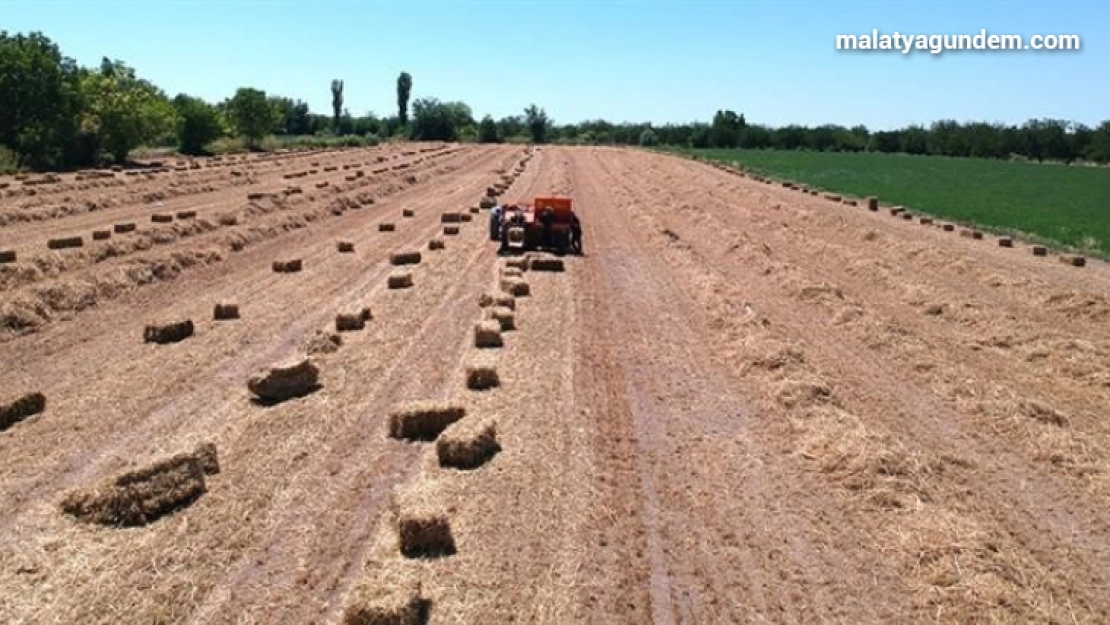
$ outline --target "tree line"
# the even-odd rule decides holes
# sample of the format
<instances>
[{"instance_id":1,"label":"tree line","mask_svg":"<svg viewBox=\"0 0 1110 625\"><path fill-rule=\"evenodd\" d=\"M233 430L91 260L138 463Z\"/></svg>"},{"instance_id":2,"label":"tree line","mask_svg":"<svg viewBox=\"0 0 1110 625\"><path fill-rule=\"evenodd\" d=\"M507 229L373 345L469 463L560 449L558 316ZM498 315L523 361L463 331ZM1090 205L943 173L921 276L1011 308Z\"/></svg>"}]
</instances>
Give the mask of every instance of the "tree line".
<instances>
[{"instance_id":1,"label":"tree line","mask_svg":"<svg viewBox=\"0 0 1110 625\"><path fill-rule=\"evenodd\" d=\"M217 104L184 93L172 98L121 61L104 59L98 68L79 67L74 60L64 56L57 45L41 33L11 34L0 30L0 168L12 165L40 169L58 169L125 161L136 146L174 146L184 154L206 154L217 141L235 139L244 149L260 149L269 136L314 137L327 144L365 145L392 138L447 141L588 144L841 151L866 151L990 158L1022 157L1035 160L1110 162L1110 120L1094 128L1061 120L1031 120L1021 126L948 120L890 131L871 131L861 125L850 128L836 125L774 127L748 123L743 115L730 110L717 110L711 121L682 124L612 123L601 119L556 125L543 109L532 103L519 115L476 118L467 103L423 97L410 102L414 79L405 71L396 79L397 114L379 117L371 113L354 117L344 105L344 80L331 81L331 115L312 112L306 102L245 86Z\"/></svg>"}]
</instances>

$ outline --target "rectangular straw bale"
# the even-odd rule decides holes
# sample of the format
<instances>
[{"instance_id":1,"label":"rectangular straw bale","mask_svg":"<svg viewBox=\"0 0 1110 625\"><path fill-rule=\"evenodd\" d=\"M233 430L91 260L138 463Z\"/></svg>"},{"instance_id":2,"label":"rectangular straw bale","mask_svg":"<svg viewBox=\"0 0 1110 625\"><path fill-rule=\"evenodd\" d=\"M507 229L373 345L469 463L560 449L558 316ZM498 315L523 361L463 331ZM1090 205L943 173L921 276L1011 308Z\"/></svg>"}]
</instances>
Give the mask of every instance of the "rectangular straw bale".
<instances>
[{"instance_id":1,"label":"rectangular straw bale","mask_svg":"<svg viewBox=\"0 0 1110 625\"><path fill-rule=\"evenodd\" d=\"M422 258L420 251L408 251L406 252L398 252L390 254L390 263L396 266L414 264L419 264Z\"/></svg>"},{"instance_id":2,"label":"rectangular straw bale","mask_svg":"<svg viewBox=\"0 0 1110 625\"><path fill-rule=\"evenodd\" d=\"M396 406L389 412L389 433L392 438L401 439L427 441L433 440L449 425L463 418L467 412L461 404L439 401L424 400L404 403Z\"/></svg>"},{"instance_id":3,"label":"rectangular straw bale","mask_svg":"<svg viewBox=\"0 0 1110 625\"><path fill-rule=\"evenodd\" d=\"M114 526L129 527L146 525L167 514L188 506L206 492L204 465L194 452L159 461L141 469L128 472L89 488L76 490L66 495L61 504L62 510L83 522Z\"/></svg>"},{"instance_id":4,"label":"rectangular straw bale","mask_svg":"<svg viewBox=\"0 0 1110 625\"><path fill-rule=\"evenodd\" d=\"M440 466L466 470L479 468L501 450L497 435L496 423L491 419L479 419L472 417L452 424L438 438L436 444L437 456Z\"/></svg>"},{"instance_id":5,"label":"rectangular straw bale","mask_svg":"<svg viewBox=\"0 0 1110 625\"><path fill-rule=\"evenodd\" d=\"M486 320L478 323L475 327L474 335L475 337L475 347L480 348L498 348L503 346L503 342L501 334L501 327L498 321Z\"/></svg>"},{"instance_id":6,"label":"rectangular straw bale","mask_svg":"<svg viewBox=\"0 0 1110 625\"><path fill-rule=\"evenodd\" d=\"M193 335L194 331L194 325L191 320L187 319L182 321L146 325L144 329L144 342L150 342L160 344L179 342Z\"/></svg>"},{"instance_id":7,"label":"rectangular straw bale","mask_svg":"<svg viewBox=\"0 0 1110 625\"><path fill-rule=\"evenodd\" d=\"M0 431L3 431L31 416L41 413L45 410L46 402L45 395L40 392L35 392L23 395L9 402L0 405Z\"/></svg>"},{"instance_id":8,"label":"rectangular straw bale","mask_svg":"<svg viewBox=\"0 0 1110 625\"><path fill-rule=\"evenodd\" d=\"M412 558L449 556L456 553L456 546L446 508L441 500L436 488L429 480L418 480L403 490L394 494L393 503L397 517L397 527L400 551L406 557Z\"/></svg>"}]
</instances>

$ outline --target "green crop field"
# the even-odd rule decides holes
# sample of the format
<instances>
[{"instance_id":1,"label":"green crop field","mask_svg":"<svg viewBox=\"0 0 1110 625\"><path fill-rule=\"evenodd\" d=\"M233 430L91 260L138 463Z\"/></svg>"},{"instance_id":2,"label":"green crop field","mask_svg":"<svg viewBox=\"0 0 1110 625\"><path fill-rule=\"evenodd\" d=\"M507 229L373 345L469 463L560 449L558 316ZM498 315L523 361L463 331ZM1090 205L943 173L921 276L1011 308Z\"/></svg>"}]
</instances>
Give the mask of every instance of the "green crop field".
<instances>
[{"instance_id":1,"label":"green crop field","mask_svg":"<svg viewBox=\"0 0 1110 625\"><path fill-rule=\"evenodd\" d=\"M860 197L875 195L884 203L903 205L916 211L993 230L1023 234L1028 237L1110 257L1110 168L959 158L916 156L874 153L837 153L761 150L673 150L677 153L739 164L769 177L793 180L822 189Z\"/></svg>"}]
</instances>

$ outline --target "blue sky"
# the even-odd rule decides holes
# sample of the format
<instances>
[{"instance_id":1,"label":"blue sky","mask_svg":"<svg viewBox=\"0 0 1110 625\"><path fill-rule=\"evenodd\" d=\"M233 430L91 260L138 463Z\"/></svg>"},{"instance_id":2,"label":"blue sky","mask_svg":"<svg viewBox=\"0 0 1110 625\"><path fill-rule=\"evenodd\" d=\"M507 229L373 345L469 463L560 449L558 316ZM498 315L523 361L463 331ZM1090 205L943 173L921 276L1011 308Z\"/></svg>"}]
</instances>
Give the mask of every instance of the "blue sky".
<instances>
[{"instance_id":1,"label":"blue sky","mask_svg":"<svg viewBox=\"0 0 1110 625\"><path fill-rule=\"evenodd\" d=\"M103 56L124 60L172 95L183 91L216 102L243 85L306 100L315 112L330 112L330 79L344 78L346 105L354 113L395 114L395 78L402 69L414 75L413 96L466 101L478 116L515 114L532 101L544 107L557 123L602 117L615 121L678 122L710 118L716 109L729 108L745 114L749 122L772 124L862 123L876 130L942 119L1020 122L1033 117L1063 118L1093 125L1110 117L1110 0L1006 1L897 0L883 1L722 0L710 1L546 0L542 1L410 0L292 2L288 0L0 0L0 30L44 32L81 64L94 65ZM874 27L885 33L973 34L984 28L997 34L1079 34L1084 48L1078 52L1019 52L869 53L835 51L835 35L869 33Z\"/></svg>"}]
</instances>

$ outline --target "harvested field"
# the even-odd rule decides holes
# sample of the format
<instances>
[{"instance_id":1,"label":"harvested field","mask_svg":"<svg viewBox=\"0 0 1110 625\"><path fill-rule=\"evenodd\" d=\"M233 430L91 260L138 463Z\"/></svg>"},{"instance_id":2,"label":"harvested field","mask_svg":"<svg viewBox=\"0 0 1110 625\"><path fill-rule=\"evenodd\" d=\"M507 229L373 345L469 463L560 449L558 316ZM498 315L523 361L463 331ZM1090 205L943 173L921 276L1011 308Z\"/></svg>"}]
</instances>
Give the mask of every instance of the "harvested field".
<instances>
[{"instance_id":1,"label":"harvested field","mask_svg":"<svg viewBox=\"0 0 1110 625\"><path fill-rule=\"evenodd\" d=\"M13 177L0 216L0 248L18 256L0 267L0 362L4 362L3 422L22 393L42 393L48 407L0 431L0 623L469 622L641 623L646 622L1106 622L1110 614L1110 426L1104 416L1110 401L1110 268L1092 255L1031 252L1040 240L968 236L920 225L919 207L893 192L823 188L907 204L912 220L850 206L678 157L614 148L389 142L381 147L240 155L164 171L36 185L31 197ZM548 194L572 197L580 211L588 255L560 257L562 272L537 270L539 254L503 259L482 225L462 226L445 249L424 250L442 235L442 212L470 206L532 154L500 201L510 205ZM149 320L194 320L196 333L177 345L144 345L137 333ZM106 230L114 237L73 250L49 251L47 240ZM477 393L468 377L480 365L497 372L497 388ZM392 272L411 270L421 288L390 291ZM336 333L337 312L364 320L362 332ZM501 338L501 348L476 348L478 322ZM196 211L196 218L151 226L151 215ZM217 321L216 303L240 308L242 321ZM297 275L273 273L273 260L302 260ZM420 265L395 268L392 257L421 250ZM390 236L376 229L412 210ZM348 184L344 164L369 172ZM306 192L286 196L289 173ZM337 254L337 241L350 241L358 253ZM510 261L527 278L500 275Z\"/></svg>"}]
</instances>

